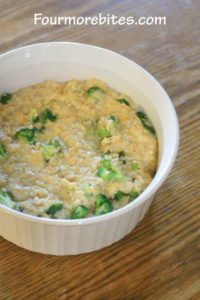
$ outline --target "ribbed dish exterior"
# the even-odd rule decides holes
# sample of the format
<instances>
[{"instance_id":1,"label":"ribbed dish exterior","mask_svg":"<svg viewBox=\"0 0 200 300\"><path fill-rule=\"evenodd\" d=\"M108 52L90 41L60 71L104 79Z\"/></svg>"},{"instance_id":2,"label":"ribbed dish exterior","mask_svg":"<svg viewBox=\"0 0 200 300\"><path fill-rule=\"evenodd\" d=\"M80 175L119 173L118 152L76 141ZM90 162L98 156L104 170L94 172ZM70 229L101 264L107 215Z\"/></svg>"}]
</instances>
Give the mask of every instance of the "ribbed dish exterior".
<instances>
[{"instance_id":1,"label":"ribbed dish exterior","mask_svg":"<svg viewBox=\"0 0 200 300\"><path fill-rule=\"evenodd\" d=\"M147 201L124 214L121 215L117 218L113 218L100 222L88 224L65 225L36 223L31 220L17 218L11 214L0 211L0 217L1 221L0 234L1 236L19 246L31 251L47 254L58 255L72 255L90 252L98 250L110 245L120 240L135 228L136 225L142 220L152 201L150 197Z\"/></svg>"}]
</instances>

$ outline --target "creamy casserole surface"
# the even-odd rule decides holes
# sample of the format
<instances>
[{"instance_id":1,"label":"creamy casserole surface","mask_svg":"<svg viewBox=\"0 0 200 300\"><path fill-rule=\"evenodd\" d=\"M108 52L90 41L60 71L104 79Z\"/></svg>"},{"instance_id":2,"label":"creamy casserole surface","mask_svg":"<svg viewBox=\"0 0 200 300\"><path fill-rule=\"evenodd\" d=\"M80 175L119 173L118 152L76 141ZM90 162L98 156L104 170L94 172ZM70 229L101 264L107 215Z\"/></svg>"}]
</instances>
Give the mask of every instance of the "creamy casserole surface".
<instances>
[{"instance_id":1,"label":"creamy casserole surface","mask_svg":"<svg viewBox=\"0 0 200 300\"><path fill-rule=\"evenodd\" d=\"M25 213L47 218L81 218L104 214L121 207L134 200L145 188L151 182L156 170L158 151L156 133L146 114L138 109L128 96L115 91L109 87L103 82L93 78L85 81L73 80L63 83L48 81L22 89L11 95L5 94L1 96L0 111L0 203Z\"/></svg>"}]
</instances>

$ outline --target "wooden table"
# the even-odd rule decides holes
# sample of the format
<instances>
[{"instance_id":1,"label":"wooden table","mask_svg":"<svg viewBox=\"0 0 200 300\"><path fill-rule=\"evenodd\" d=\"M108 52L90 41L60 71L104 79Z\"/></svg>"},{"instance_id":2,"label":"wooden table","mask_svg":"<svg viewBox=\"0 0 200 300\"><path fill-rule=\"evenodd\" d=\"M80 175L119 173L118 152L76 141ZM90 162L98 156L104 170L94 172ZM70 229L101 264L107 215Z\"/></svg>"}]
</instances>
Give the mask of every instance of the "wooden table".
<instances>
[{"instance_id":1,"label":"wooden table","mask_svg":"<svg viewBox=\"0 0 200 300\"><path fill-rule=\"evenodd\" d=\"M175 166L168 179L158 193L148 213L136 229L121 241L100 251L86 255L59 257L48 256L29 252L14 245L0 237L0 300L27 300L86 299L105 300L109 299L154 300L200 300L200 95L200 20L199 16L200 6L200 1L196 0L148 0L101 0L97 1L65 0L58 1L48 0L35 1L19 0L0 0L0 53L27 44L50 41L73 41L93 44L113 50L126 56L148 69L164 86L174 102L179 117L181 133L181 141L179 154ZM114 13L119 16L166 16L168 24L160 26L153 25L149 26L89 26L33 26L33 13L41 12L45 15L91 16L100 12L105 13Z\"/></svg>"}]
</instances>

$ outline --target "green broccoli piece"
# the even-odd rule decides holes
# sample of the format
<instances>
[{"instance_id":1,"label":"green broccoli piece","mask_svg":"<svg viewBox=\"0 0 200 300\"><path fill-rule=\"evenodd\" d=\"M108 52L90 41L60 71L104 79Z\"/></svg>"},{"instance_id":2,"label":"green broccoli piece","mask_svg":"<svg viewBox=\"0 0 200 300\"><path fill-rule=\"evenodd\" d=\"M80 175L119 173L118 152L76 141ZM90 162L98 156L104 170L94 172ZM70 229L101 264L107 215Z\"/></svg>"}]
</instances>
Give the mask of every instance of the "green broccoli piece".
<instances>
[{"instance_id":1,"label":"green broccoli piece","mask_svg":"<svg viewBox=\"0 0 200 300\"><path fill-rule=\"evenodd\" d=\"M129 193L130 199L131 197L130 201L131 201L137 198L139 195L136 191L132 191Z\"/></svg>"},{"instance_id":2,"label":"green broccoli piece","mask_svg":"<svg viewBox=\"0 0 200 300\"><path fill-rule=\"evenodd\" d=\"M132 170L136 171L136 170L140 169L140 166L138 162L133 162L131 165Z\"/></svg>"},{"instance_id":3,"label":"green broccoli piece","mask_svg":"<svg viewBox=\"0 0 200 300\"><path fill-rule=\"evenodd\" d=\"M99 128L97 131L99 137L102 138L107 138L112 136L112 133L115 128L115 127L117 123L117 118L113 116L107 116L107 118L106 116L104 120L105 124L105 127Z\"/></svg>"},{"instance_id":4,"label":"green broccoli piece","mask_svg":"<svg viewBox=\"0 0 200 300\"><path fill-rule=\"evenodd\" d=\"M4 159L6 159L8 156L6 151L3 145L0 144L0 157Z\"/></svg>"},{"instance_id":5,"label":"green broccoli piece","mask_svg":"<svg viewBox=\"0 0 200 300\"><path fill-rule=\"evenodd\" d=\"M112 133L115 128L115 126L117 122L117 118L113 116L105 116L107 117L103 117L99 120L98 124L93 124L88 128L87 132L89 136L94 138L99 139L108 138L112 136Z\"/></svg>"},{"instance_id":6,"label":"green broccoli piece","mask_svg":"<svg viewBox=\"0 0 200 300\"><path fill-rule=\"evenodd\" d=\"M125 196L127 196L127 194L121 191L119 191L115 193L114 196L114 200L119 201L120 200Z\"/></svg>"},{"instance_id":7,"label":"green broccoli piece","mask_svg":"<svg viewBox=\"0 0 200 300\"><path fill-rule=\"evenodd\" d=\"M15 138L18 140L23 140L30 144L31 145L35 144L36 143L35 138L41 133L43 129L41 127L41 129L34 127L32 128L23 128L17 131L15 135Z\"/></svg>"},{"instance_id":8,"label":"green broccoli piece","mask_svg":"<svg viewBox=\"0 0 200 300\"><path fill-rule=\"evenodd\" d=\"M112 169L110 172L110 174L108 178L108 180L111 180L120 181L124 180L124 177L119 170L115 169Z\"/></svg>"},{"instance_id":9,"label":"green broccoli piece","mask_svg":"<svg viewBox=\"0 0 200 300\"><path fill-rule=\"evenodd\" d=\"M120 151L118 154L119 158L119 160L122 164L126 164L127 162L125 158L126 155L124 151Z\"/></svg>"},{"instance_id":10,"label":"green broccoli piece","mask_svg":"<svg viewBox=\"0 0 200 300\"><path fill-rule=\"evenodd\" d=\"M142 124L147 130L153 134L155 134L156 133L154 128L152 124L147 115L143 112L139 111L140 112L136 112L137 117L139 118L142 123Z\"/></svg>"},{"instance_id":11,"label":"green broccoli piece","mask_svg":"<svg viewBox=\"0 0 200 300\"><path fill-rule=\"evenodd\" d=\"M7 192L1 191L0 192L0 204L2 204L10 208L14 208L15 204L15 203L11 198L11 194Z\"/></svg>"},{"instance_id":12,"label":"green broccoli piece","mask_svg":"<svg viewBox=\"0 0 200 300\"><path fill-rule=\"evenodd\" d=\"M107 168L109 170L113 169L112 168L111 160L107 159L103 159L102 161L101 159L101 166Z\"/></svg>"},{"instance_id":13,"label":"green broccoli piece","mask_svg":"<svg viewBox=\"0 0 200 300\"><path fill-rule=\"evenodd\" d=\"M118 153L119 157L120 158L125 157L125 152L123 151L121 151Z\"/></svg>"},{"instance_id":14,"label":"green broccoli piece","mask_svg":"<svg viewBox=\"0 0 200 300\"><path fill-rule=\"evenodd\" d=\"M90 88L87 90L88 97L89 95L90 97L94 95L94 93L98 91L99 92L103 92L103 90L97 86L94 86Z\"/></svg>"},{"instance_id":15,"label":"green broccoli piece","mask_svg":"<svg viewBox=\"0 0 200 300\"><path fill-rule=\"evenodd\" d=\"M84 218L88 215L89 211L90 210L86 207L82 205L81 205L79 206L78 206L72 210L71 214L71 218L74 219L79 219Z\"/></svg>"},{"instance_id":16,"label":"green broccoli piece","mask_svg":"<svg viewBox=\"0 0 200 300\"><path fill-rule=\"evenodd\" d=\"M97 86L94 86L90 88L87 91L88 97L91 98L97 102L101 100L104 94L105 94L103 90Z\"/></svg>"},{"instance_id":17,"label":"green broccoli piece","mask_svg":"<svg viewBox=\"0 0 200 300\"><path fill-rule=\"evenodd\" d=\"M98 194L100 195L97 195L95 204L95 208L94 215L97 216L111 212L113 209L112 204L108 198L104 195L102 194Z\"/></svg>"},{"instance_id":18,"label":"green broccoli piece","mask_svg":"<svg viewBox=\"0 0 200 300\"><path fill-rule=\"evenodd\" d=\"M55 122L57 119L57 115L55 115L50 111L52 110L46 109L44 110L40 113L38 113L36 109L32 109L29 115L29 120L33 123L35 123L39 121L43 124L45 124L48 120L52 122Z\"/></svg>"},{"instance_id":19,"label":"green broccoli piece","mask_svg":"<svg viewBox=\"0 0 200 300\"><path fill-rule=\"evenodd\" d=\"M123 99L118 99L116 100L122 104L126 104L124 105L130 106L130 104L127 99L121 98Z\"/></svg>"},{"instance_id":20,"label":"green broccoli piece","mask_svg":"<svg viewBox=\"0 0 200 300\"><path fill-rule=\"evenodd\" d=\"M100 177L104 180L109 181L110 179L110 171L106 168L102 166L101 166L97 169L96 176Z\"/></svg>"},{"instance_id":21,"label":"green broccoli piece","mask_svg":"<svg viewBox=\"0 0 200 300\"><path fill-rule=\"evenodd\" d=\"M99 138L103 139L104 138L108 138L112 136L111 131L105 128L101 128L97 130L97 131Z\"/></svg>"},{"instance_id":22,"label":"green broccoli piece","mask_svg":"<svg viewBox=\"0 0 200 300\"><path fill-rule=\"evenodd\" d=\"M52 110L46 109L45 110L41 112L40 117L40 122L43 124L45 124L48 120L52 122L55 122L57 119L57 115L55 115L50 111Z\"/></svg>"},{"instance_id":23,"label":"green broccoli piece","mask_svg":"<svg viewBox=\"0 0 200 300\"><path fill-rule=\"evenodd\" d=\"M123 191L119 191L115 193L114 196L114 200L119 201L124 197L130 197L130 201L131 201L138 197L138 193L134 191L132 191L128 193L122 192Z\"/></svg>"},{"instance_id":24,"label":"green broccoli piece","mask_svg":"<svg viewBox=\"0 0 200 300\"><path fill-rule=\"evenodd\" d=\"M58 153L61 152L62 148L62 146L59 140L55 139L54 140L50 140L48 143L43 145L42 148L42 154L45 161L47 162L54 156Z\"/></svg>"},{"instance_id":25,"label":"green broccoli piece","mask_svg":"<svg viewBox=\"0 0 200 300\"><path fill-rule=\"evenodd\" d=\"M108 181L114 180L118 181L122 181L124 178L120 171L117 169L112 167L110 160L102 160L101 163L100 167L97 169L96 176L101 177L103 180Z\"/></svg>"},{"instance_id":26,"label":"green broccoli piece","mask_svg":"<svg viewBox=\"0 0 200 300\"><path fill-rule=\"evenodd\" d=\"M0 98L0 103L4 105L8 103L12 98L12 94L8 93L4 93L6 94L2 94Z\"/></svg>"},{"instance_id":27,"label":"green broccoli piece","mask_svg":"<svg viewBox=\"0 0 200 300\"><path fill-rule=\"evenodd\" d=\"M113 122L114 126L117 122L117 118L113 116L108 116L107 119Z\"/></svg>"},{"instance_id":28,"label":"green broccoli piece","mask_svg":"<svg viewBox=\"0 0 200 300\"><path fill-rule=\"evenodd\" d=\"M62 210L63 208L63 204L59 203L56 203L52 205L46 210L46 213L52 218L54 218L56 213Z\"/></svg>"},{"instance_id":29,"label":"green broccoli piece","mask_svg":"<svg viewBox=\"0 0 200 300\"><path fill-rule=\"evenodd\" d=\"M47 163L57 152L57 148L54 145L48 144L47 145L43 145L42 148L42 153L43 157Z\"/></svg>"},{"instance_id":30,"label":"green broccoli piece","mask_svg":"<svg viewBox=\"0 0 200 300\"><path fill-rule=\"evenodd\" d=\"M32 109L29 115L29 121L33 123L35 123L39 121L39 115L36 109Z\"/></svg>"}]
</instances>

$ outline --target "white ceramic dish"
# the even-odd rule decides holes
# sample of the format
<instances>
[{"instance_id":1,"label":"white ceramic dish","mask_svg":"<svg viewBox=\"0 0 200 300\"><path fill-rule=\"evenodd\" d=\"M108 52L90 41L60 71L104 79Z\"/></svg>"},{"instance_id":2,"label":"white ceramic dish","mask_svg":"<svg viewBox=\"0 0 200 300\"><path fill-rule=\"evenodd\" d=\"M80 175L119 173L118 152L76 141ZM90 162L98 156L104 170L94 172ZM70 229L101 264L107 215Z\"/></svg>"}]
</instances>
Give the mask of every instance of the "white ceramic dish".
<instances>
[{"instance_id":1,"label":"white ceramic dish","mask_svg":"<svg viewBox=\"0 0 200 300\"><path fill-rule=\"evenodd\" d=\"M0 94L6 92L13 92L20 88L46 80L65 81L71 79L84 79L90 77L96 77L103 80L115 89L130 95L139 106L143 107L153 122L156 129L159 143L159 164L157 173L152 182L136 200L120 209L105 215L79 220L64 220L44 219L24 214L0 205L0 235L6 239L26 249L47 254L61 255L85 253L97 250L112 244L125 236L142 220L152 201L155 193L164 181L172 168L177 153L179 140L179 129L175 110L167 94L157 81L146 71L132 61L120 55L102 48L83 44L63 42L59 43L52 42L27 46L0 55Z\"/></svg>"}]
</instances>

